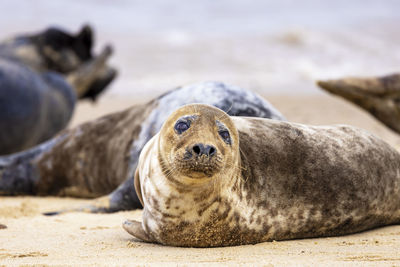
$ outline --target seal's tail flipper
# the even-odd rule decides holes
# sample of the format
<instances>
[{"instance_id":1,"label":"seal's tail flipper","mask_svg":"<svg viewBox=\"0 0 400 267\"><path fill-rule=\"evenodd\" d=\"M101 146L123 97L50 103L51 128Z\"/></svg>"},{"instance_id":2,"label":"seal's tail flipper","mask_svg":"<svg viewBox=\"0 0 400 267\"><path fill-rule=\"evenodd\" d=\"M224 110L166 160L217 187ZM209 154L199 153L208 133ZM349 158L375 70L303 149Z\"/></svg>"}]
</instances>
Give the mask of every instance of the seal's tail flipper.
<instances>
[{"instance_id":1,"label":"seal's tail flipper","mask_svg":"<svg viewBox=\"0 0 400 267\"><path fill-rule=\"evenodd\" d=\"M87 90L81 97L82 99L84 98L88 98L92 100L92 101L96 101L97 98L105 89L115 78L118 74L117 70L115 68L106 66L106 67L102 69L97 78L90 86Z\"/></svg>"},{"instance_id":2,"label":"seal's tail flipper","mask_svg":"<svg viewBox=\"0 0 400 267\"><path fill-rule=\"evenodd\" d=\"M86 94L93 83L97 78L102 76L105 70L106 66L106 62L111 55L112 54L112 50L111 46L106 46L103 50L100 55L96 57L92 60L86 63L79 68L75 71L71 72L66 78L69 84L75 88L77 97L82 98Z\"/></svg>"},{"instance_id":3,"label":"seal's tail flipper","mask_svg":"<svg viewBox=\"0 0 400 267\"><path fill-rule=\"evenodd\" d=\"M49 216L57 215L69 212L76 212L99 213L111 213L126 210L140 209L142 206L136 194L133 183L134 183L133 178L129 178L110 194L106 196L94 199L92 204L80 206L80 207L61 210L59 211L51 211L43 214Z\"/></svg>"},{"instance_id":4,"label":"seal's tail flipper","mask_svg":"<svg viewBox=\"0 0 400 267\"><path fill-rule=\"evenodd\" d=\"M335 80L317 81L318 86L331 93L340 96L365 109L388 127L397 132L400 133L400 74L387 75L389 76L373 78L347 78Z\"/></svg>"}]
</instances>

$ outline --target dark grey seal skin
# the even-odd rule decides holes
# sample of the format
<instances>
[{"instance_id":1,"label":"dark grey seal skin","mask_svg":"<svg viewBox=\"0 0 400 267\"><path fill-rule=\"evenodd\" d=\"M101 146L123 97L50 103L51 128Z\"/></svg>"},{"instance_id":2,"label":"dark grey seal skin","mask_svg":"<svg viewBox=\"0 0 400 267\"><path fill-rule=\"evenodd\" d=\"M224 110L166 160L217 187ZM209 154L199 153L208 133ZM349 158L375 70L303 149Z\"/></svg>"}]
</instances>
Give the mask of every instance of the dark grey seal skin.
<instances>
[{"instance_id":1,"label":"dark grey seal skin","mask_svg":"<svg viewBox=\"0 0 400 267\"><path fill-rule=\"evenodd\" d=\"M381 226L400 223L400 154L386 143L366 131L349 126L310 126L268 119L230 116L215 107L195 104L182 107L173 113L166 121L160 132L149 141L141 153L135 179L135 188L144 206L142 222L126 221L124 227L130 234L144 241L174 246L197 247L209 247L253 244L266 241L333 236L355 233Z\"/></svg>"},{"instance_id":2,"label":"dark grey seal skin","mask_svg":"<svg viewBox=\"0 0 400 267\"><path fill-rule=\"evenodd\" d=\"M0 154L8 154L28 148L51 138L66 126L71 117L75 104L76 97L74 91L71 87L60 75L47 72L43 75L39 75L23 65L10 61L0 59L0 130Z\"/></svg>"},{"instance_id":3,"label":"dark grey seal skin","mask_svg":"<svg viewBox=\"0 0 400 267\"><path fill-rule=\"evenodd\" d=\"M124 111L112 114L91 122L83 124L73 129L61 132L58 136L43 144L28 151L6 157L0 157L0 195L19 195L23 194L46 195L58 195L84 197L97 197L109 195L98 199L92 205L72 210L78 210L94 212L110 212L133 209L142 207L133 188L133 179L140 152L148 140L158 132L168 115L179 106L191 103L204 103L215 106L224 110L229 114L239 116L253 116L283 120L283 116L268 102L252 92L233 86L217 82L208 82L177 88L145 104L134 106ZM57 214L51 212L47 215Z\"/></svg>"},{"instance_id":4,"label":"dark grey seal skin","mask_svg":"<svg viewBox=\"0 0 400 267\"><path fill-rule=\"evenodd\" d=\"M79 75L73 72L79 72L79 68L92 60L96 57L93 53L94 37L93 29L88 25L84 25L78 33L73 34L59 28L51 27L38 33L21 35L16 37L11 38L0 43L0 58L17 62L30 68L34 71L40 73L50 71L59 73L64 77ZM113 67L108 66L104 66L94 79L92 79L85 89L81 89L77 94L79 98L88 98L94 100L100 95L116 76L117 72Z\"/></svg>"},{"instance_id":5,"label":"dark grey seal skin","mask_svg":"<svg viewBox=\"0 0 400 267\"><path fill-rule=\"evenodd\" d=\"M112 80L116 76L116 71L106 65L106 61L111 54L111 47L106 47L99 56L93 56L91 52L92 44L92 29L86 26L75 36L56 29L49 29L41 33L30 36L22 36L11 39L0 44L0 130L0 155L11 154L34 146L52 137L66 127L72 115L77 98L89 98L94 99Z\"/></svg>"},{"instance_id":6,"label":"dark grey seal skin","mask_svg":"<svg viewBox=\"0 0 400 267\"><path fill-rule=\"evenodd\" d=\"M393 74L380 77L352 77L339 79L335 80L319 81L317 83L321 88L332 94L342 97L367 111L373 116L395 132L400 133L400 74Z\"/></svg>"}]
</instances>

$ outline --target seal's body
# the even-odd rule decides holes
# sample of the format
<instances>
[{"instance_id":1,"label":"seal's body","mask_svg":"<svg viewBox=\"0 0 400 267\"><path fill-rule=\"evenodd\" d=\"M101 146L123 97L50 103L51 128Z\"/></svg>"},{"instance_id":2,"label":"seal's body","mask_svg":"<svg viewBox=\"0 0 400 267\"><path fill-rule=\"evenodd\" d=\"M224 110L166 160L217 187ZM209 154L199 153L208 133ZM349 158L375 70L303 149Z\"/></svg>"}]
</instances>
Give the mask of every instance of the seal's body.
<instances>
[{"instance_id":1,"label":"seal's body","mask_svg":"<svg viewBox=\"0 0 400 267\"><path fill-rule=\"evenodd\" d=\"M86 197L98 197L112 192L109 196L102 199L95 206L87 207L91 212L109 212L124 209L132 209L142 207L133 188L133 178L140 152L149 139L157 133L170 113L180 106L191 103L205 103L216 106L233 115L243 116L256 116L283 120L283 116L267 102L252 92L237 87L215 82L209 82L179 88L169 92L145 104L136 106L124 111L112 114L63 132L52 140L26 152L6 157L0 157L0 194L6 195L13 194L64 195Z\"/></svg>"},{"instance_id":2,"label":"seal's body","mask_svg":"<svg viewBox=\"0 0 400 267\"><path fill-rule=\"evenodd\" d=\"M67 82L60 76L56 74L47 73L43 75L36 74L30 69L24 66L14 62L0 59L0 155L4 154L8 154L34 146L51 138L67 125L72 115L74 109L76 98L75 92Z\"/></svg>"},{"instance_id":3,"label":"seal's body","mask_svg":"<svg viewBox=\"0 0 400 267\"><path fill-rule=\"evenodd\" d=\"M385 225L400 223L400 154L387 144L367 132L347 126L314 127L268 119L231 117L216 108L204 105L188 105L179 109L168 118L160 132L146 144L140 157L135 179L135 187L139 197L144 204L143 222L129 221L123 227L134 236L145 241L177 246L206 247L252 244L265 241L341 235L353 233Z\"/></svg>"},{"instance_id":4,"label":"seal's body","mask_svg":"<svg viewBox=\"0 0 400 267\"><path fill-rule=\"evenodd\" d=\"M71 82L79 98L89 98L93 100L99 95L116 76L116 70L109 66L103 66L90 79L87 72L81 74L82 70L86 70L83 66L96 58L92 51L94 43L93 30L89 25L84 25L77 34L73 34L58 28L51 27L43 31L37 33L20 35L6 40L0 43L0 57L1 59L18 63L28 68L37 73L42 74L47 72L56 73ZM85 76L78 81L76 76Z\"/></svg>"},{"instance_id":5,"label":"seal's body","mask_svg":"<svg viewBox=\"0 0 400 267\"><path fill-rule=\"evenodd\" d=\"M111 48L106 48L100 56L93 57L91 52L92 46L92 30L87 25L75 36L56 29L49 29L36 35L22 36L10 39L0 44L0 155L14 153L34 146L52 137L65 127L71 118L77 98L93 98L108 85L115 76L116 72L104 64L111 53Z\"/></svg>"}]
</instances>

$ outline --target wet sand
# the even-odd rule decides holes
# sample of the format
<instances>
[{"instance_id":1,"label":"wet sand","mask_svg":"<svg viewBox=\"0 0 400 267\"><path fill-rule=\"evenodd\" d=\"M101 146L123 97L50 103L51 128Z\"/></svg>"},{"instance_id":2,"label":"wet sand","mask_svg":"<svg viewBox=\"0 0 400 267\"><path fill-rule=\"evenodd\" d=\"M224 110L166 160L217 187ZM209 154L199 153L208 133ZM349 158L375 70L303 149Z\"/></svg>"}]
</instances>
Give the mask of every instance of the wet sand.
<instances>
[{"instance_id":1,"label":"wet sand","mask_svg":"<svg viewBox=\"0 0 400 267\"><path fill-rule=\"evenodd\" d=\"M150 265L183 266L191 265L206 266L224 265L281 266L315 265L334 266L352 265L361 266L400 266L400 226L391 226L348 236L262 243L261 244L222 248L203 249L167 247L153 244L148 244L137 241L122 229L121 224L127 218L141 220L141 211L120 212L112 214L97 214L71 213L53 217L44 217L41 212L82 205L89 200L67 198L45 197L0 197L0 224L6 225L7 229L0 229L0 266L20 266L31 265L44 266L48 265L53 266L77 265L82 266L146 266ZM293 96L285 95L269 95L265 97L271 102L291 121L317 125L330 124L350 124L370 130L400 150L400 137L394 134L361 110L337 98L322 94ZM95 106L88 102L79 104L71 126L116 110L122 109L136 103L133 99L114 98L104 96Z\"/></svg>"}]
</instances>

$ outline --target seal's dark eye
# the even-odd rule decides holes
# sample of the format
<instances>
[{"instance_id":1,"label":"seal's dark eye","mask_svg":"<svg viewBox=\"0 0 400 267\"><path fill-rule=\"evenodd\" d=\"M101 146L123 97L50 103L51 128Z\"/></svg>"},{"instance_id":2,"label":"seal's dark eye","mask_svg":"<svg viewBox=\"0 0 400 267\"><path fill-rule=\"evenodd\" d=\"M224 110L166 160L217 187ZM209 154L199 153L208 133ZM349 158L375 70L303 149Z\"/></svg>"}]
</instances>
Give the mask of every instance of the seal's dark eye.
<instances>
[{"instance_id":1,"label":"seal's dark eye","mask_svg":"<svg viewBox=\"0 0 400 267\"><path fill-rule=\"evenodd\" d=\"M219 134L222 138L227 144L231 144L231 140L229 132L226 130L221 130L223 131L219 131Z\"/></svg>"},{"instance_id":2,"label":"seal's dark eye","mask_svg":"<svg viewBox=\"0 0 400 267\"><path fill-rule=\"evenodd\" d=\"M176 132L179 134L180 134L187 130L188 128L189 130L190 125L189 123L181 121L178 121L175 125L174 127Z\"/></svg>"}]
</instances>

